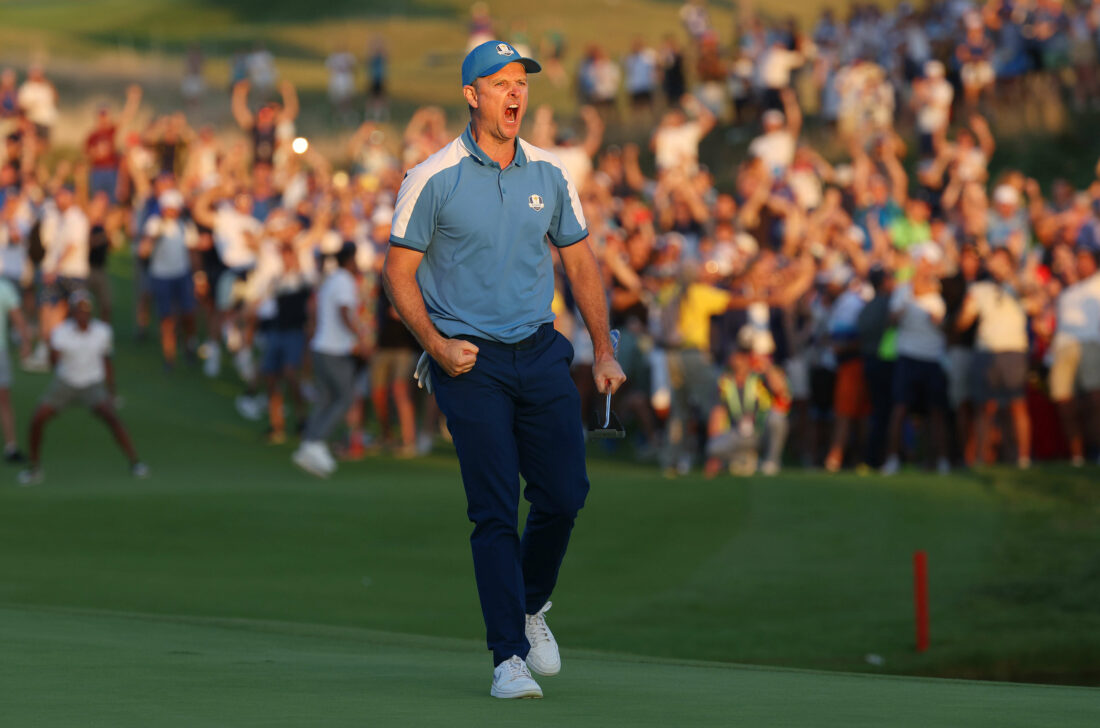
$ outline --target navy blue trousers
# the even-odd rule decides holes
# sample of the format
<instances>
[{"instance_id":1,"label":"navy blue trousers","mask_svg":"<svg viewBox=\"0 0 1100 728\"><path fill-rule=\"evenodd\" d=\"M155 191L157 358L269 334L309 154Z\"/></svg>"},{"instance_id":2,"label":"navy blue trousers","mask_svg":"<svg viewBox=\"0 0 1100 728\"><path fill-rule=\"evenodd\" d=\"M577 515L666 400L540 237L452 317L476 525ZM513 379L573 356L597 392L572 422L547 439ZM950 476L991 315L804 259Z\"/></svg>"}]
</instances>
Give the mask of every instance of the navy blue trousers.
<instances>
[{"instance_id":1,"label":"navy blue trousers","mask_svg":"<svg viewBox=\"0 0 1100 728\"><path fill-rule=\"evenodd\" d=\"M475 524L471 538L476 581L487 633L487 643L496 665L515 655L525 658L530 648L525 635L525 615L537 612L545 604L554 588L577 513L584 504L588 489L578 393L569 373L573 346L548 323L519 345L506 345L466 336L480 348L475 365L471 372L451 378L433 361L431 370L437 401L454 440L468 503L467 517ZM531 504L522 540L517 533L521 474L526 484L523 495Z\"/></svg>"}]
</instances>

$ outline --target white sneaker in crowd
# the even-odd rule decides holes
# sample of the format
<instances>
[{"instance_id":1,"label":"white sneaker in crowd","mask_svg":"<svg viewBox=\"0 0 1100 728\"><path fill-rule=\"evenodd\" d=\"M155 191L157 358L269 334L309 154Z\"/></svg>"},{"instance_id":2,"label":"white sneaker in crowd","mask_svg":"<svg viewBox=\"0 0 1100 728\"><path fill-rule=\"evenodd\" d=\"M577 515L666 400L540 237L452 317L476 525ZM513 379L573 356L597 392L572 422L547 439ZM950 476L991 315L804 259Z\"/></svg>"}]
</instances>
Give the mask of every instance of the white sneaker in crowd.
<instances>
[{"instance_id":1,"label":"white sneaker in crowd","mask_svg":"<svg viewBox=\"0 0 1100 728\"><path fill-rule=\"evenodd\" d=\"M1080 455L1076 455L1071 458L1071 463L1073 467L1078 468L1083 467L1085 463L1085 458Z\"/></svg>"},{"instance_id":2,"label":"white sneaker in crowd","mask_svg":"<svg viewBox=\"0 0 1100 728\"><path fill-rule=\"evenodd\" d=\"M337 466L337 461L325 443L317 441L312 444L318 458L323 463L330 474L336 470Z\"/></svg>"},{"instance_id":3,"label":"white sneaker in crowd","mask_svg":"<svg viewBox=\"0 0 1100 728\"><path fill-rule=\"evenodd\" d=\"M418 436L416 442L416 448L418 456L424 456L429 454L432 452L434 445L433 436L428 432L421 432Z\"/></svg>"},{"instance_id":4,"label":"white sneaker in crowd","mask_svg":"<svg viewBox=\"0 0 1100 728\"><path fill-rule=\"evenodd\" d=\"M19 472L17 476L17 481L20 486L31 486L39 484L44 481L44 474L40 467L30 467Z\"/></svg>"},{"instance_id":5,"label":"white sneaker in crowd","mask_svg":"<svg viewBox=\"0 0 1100 728\"><path fill-rule=\"evenodd\" d=\"M209 341L200 346L200 357L203 358L203 374L209 378L215 378L220 374L221 358L221 352L220 347L217 342Z\"/></svg>"},{"instance_id":6,"label":"white sneaker in crowd","mask_svg":"<svg viewBox=\"0 0 1100 728\"><path fill-rule=\"evenodd\" d=\"M327 452L322 444L317 442L303 441L292 455L292 462L307 472L318 477L327 478L335 470L335 464L328 461L325 456Z\"/></svg>"},{"instance_id":7,"label":"white sneaker in crowd","mask_svg":"<svg viewBox=\"0 0 1100 728\"><path fill-rule=\"evenodd\" d=\"M258 421L263 418L265 414L265 407L264 403L259 395L250 396L248 395L240 395L235 400L235 407L239 415L245 419L251 421Z\"/></svg>"},{"instance_id":8,"label":"white sneaker in crowd","mask_svg":"<svg viewBox=\"0 0 1100 728\"><path fill-rule=\"evenodd\" d=\"M491 692L492 697L508 699L519 698L543 698L542 688L533 679L526 663L514 654L510 659L503 662L495 668Z\"/></svg>"},{"instance_id":9,"label":"white sneaker in crowd","mask_svg":"<svg viewBox=\"0 0 1100 728\"><path fill-rule=\"evenodd\" d=\"M40 340L30 355L22 360L22 366L25 372L36 373L48 372L50 367L48 348L44 342Z\"/></svg>"},{"instance_id":10,"label":"white sneaker in crowd","mask_svg":"<svg viewBox=\"0 0 1100 728\"><path fill-rule=\"evenodd\" d=\"M763 462L760 468L761 473L766 476L774 476L778 474L780 470L780 466L776 461L767 460Z\"/></svg>"},{"instance_id":11,"label":"white sneaker in crowd","mask_svg":"<svg viewBox=\"0 0 1100 728\"><path fill-rule=\"evenodd\" d=\"M542 676L550 676L557 675L561 668L561 663L558 645L546 622L545 613L550 610L552 603L548 601L536 614L526 616L525 633L530 646L530 650L526 659L527 664L531 671Z\"/></svg>"},{"instance_id":12,"label":"white sneaker in crowd","mask_svg":"<svg viewBox=\"0 0 1100 728\"><path fill-rule=\"evenodd\" d=\"M895 475L900 471L900 461L897 455L893 455L888 457L880 471L882 475L890 476Z\"/></svg>"},{"instance_id":13,"label":"white sneaker in crowd","mask_svg":"<svg viewBox=\"0 0 1100 728\"><path fill-rule=\"evenodd\" d=\"M239 377L245 382L254 382L258 376L257 366L251 348L244 347L237 350L233 357L234 366Z\"/></svg>"},{"instance_id":14,"label":"white sneaker in crowd","mask_svg":"<svg viewBox=\"0 0 1100 728\"><path fill-rule=\"evenodd\" d=\"M937 473L940 475L949 475L951 471L951 466L950 461L946 458L939 458L937 462Z\"/></svg>"}]
</instances>

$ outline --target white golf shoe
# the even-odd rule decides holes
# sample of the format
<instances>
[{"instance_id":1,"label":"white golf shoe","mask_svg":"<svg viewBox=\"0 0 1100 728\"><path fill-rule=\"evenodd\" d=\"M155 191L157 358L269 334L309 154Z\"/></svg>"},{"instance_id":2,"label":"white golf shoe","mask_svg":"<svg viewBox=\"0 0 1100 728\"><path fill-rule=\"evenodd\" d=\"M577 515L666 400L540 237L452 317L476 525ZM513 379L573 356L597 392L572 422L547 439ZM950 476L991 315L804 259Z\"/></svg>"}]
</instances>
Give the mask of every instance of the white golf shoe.
<instances>
[{"instance_id":1,"label":"white golf shoe","mask_svg":"<svg viewBox=\"0 0 1100 728\"><path fill-rule=\"evenodd\" d=\"M526 662L528 666L534 673L544 676L553 676L559 674L561 667L561 663L558 645L546 622L545 614L551 607L552 603L548 601L535 615L526 615L525 631L530 647Z\"/></svg>"},{"instance_id":2,"label":"white golf shoe","mask_svg":"<svg viewBox=\"0 0 1100 728\"><path fill-rule=\"evenodd\" d=\"M307 472L318 477L325 478L329 477L335 468L334 464L327 462L326 456L327 452L322 443L303 441L292 455L292 462Z\"/></svg>"},{"instance_id":3,"label":"white golf shoe","mask_svg":"<svg viewBox=\"0 0 1100 728\"><path fill-rule=\"evenodd\" d=\"M510 659L499 664L495 669L491 692L492 697L508 699L521 698L543 698L542 690L532 677L526 663L517 656L513 655Z\"/></svg>"}]
</instances>

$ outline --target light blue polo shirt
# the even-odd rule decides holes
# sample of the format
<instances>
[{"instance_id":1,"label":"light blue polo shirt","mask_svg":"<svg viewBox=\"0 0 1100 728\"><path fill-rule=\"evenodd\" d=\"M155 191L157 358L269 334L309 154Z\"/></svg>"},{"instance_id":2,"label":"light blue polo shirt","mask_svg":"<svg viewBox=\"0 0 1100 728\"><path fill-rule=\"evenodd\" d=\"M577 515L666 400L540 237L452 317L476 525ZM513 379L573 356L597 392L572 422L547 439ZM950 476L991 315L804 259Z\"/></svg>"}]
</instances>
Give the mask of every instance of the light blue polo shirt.
<instances>
[{"instance_id":1,"label":"light blue polo shirt","mask_svg":"<svg viewBox=\"0 0 1100 728\"><path fill-rule=\"evenodd\" d=\"M437 329L445 336L471 335L512 344L533 334L541 324L555 320L550 307L554 292L553 263L549 244L564 248L585 239L588 232L577 192L557 156L519 139L513 162L503 170L478 147L468 126L462 135L406 174L395 207L390 243L425 253L416 275L429 314Z\"/></svg>"}]
</instances>

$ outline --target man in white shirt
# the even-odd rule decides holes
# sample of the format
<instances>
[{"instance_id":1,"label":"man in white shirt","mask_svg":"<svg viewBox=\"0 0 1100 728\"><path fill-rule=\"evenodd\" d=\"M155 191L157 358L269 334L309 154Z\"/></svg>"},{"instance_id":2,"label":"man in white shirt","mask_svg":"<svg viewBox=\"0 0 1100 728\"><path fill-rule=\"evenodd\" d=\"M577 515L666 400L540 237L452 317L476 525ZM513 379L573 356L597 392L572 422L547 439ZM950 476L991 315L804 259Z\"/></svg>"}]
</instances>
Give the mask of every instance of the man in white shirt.
<instances>
[{"instance_id":1,"label":"man in white shirt","mask_svg":"<svg viewBox=\"0 0 1100 728\"><path fill-rule=\"evenodd\" d=\"M764 109L774 109L778 110L786 106L781 96L783 90L790 87L792 70L801 66L805 60L801 53L789 49L781 37L777 37L770 47L765 51L760 61L760 67L759 71L761 84L764 89Z\"/></svg>"},{"instance_id":2,"label":"man in white shirt","mask_svg":"<svg viewBox=\"0 0 1100 728\"><path fill-rule=\"evenodd\" d=\"M355 371L354 352L366 353L368 347L365 328L358 316L359 299L356 278L356 245L346 241L336 256L337 268L323 282L318 293L316 309L316 328L311 344L315 397L312 410L300 445L291 458L294 463L314 476L327 477L335 471L336 463L325 443L332 430L347 412L352 402Z\"/></svg>"},{"instance_id":3,"label":"man in white shirt","mask_svg":"<svg viewBox=\"0 0 1100 728\"><path fill-rule=\"evenodd\" d=\"M532 139L538 139L537 144L548 148L553 154L557 155L578 191L584 191L593 173L593 160L602 145L605 126L597 110L592 106L587 105L580 108L580 115L584 122L585 132L583 139L578 138L571 129L561 129L553 119L553 113L549 106L540 107L536 114L536 126Z\"/></svg>"},{"instance_id":4,"label":"man in white shirt","mask_svg":"<svg viewBox=\"0 0 1100 728\"><path fill-rule=\"evenodd\" d=\"M983 406L976 427L976 443L977 457L992 462L988 450L988 436L1001 401L1008 402L1014 426L1019 467L1025 469L1030 466L1030 449L1031 429L1025 394L1028 369L1027 312L1014 288L1015 262L1011 252L1004 248L994 248L987 263L991 279L971 283L955 326L960 332L966 330L977 320L973 377L975 397Z\"/></svg>"},{"instance_id":5,"label":"man in white shirt","mask_svg":"<svg viewBox=\"0 0 1100 728\"><path fill-rule=\"evenodd\" d=\"M938 143L943 141L950 121L950 114L954 93L953 85L945 79L945 68L942 62L934 60L925 62L923 78L914 79L911 103L915 111L920 153L924 156L934 156Z\"/></svg>"},{"instance_id":6,"label":"man in white shirt","mask_svg":"<svg viewBox=\"0 0 1100 728\"><path fill-rule=\"evenodd\" d=\"M51 130L58 117L57 94L55 87L45 77L41 66L34 65L29 68L27 80L20 86L17 97L18 106L25 112L28 119L35 125L36 133L41 151L48 142Z\"/></svg>"},{"instance_id":7,"label":"man in white shirt","mask_svg":"<svg viewBox=\"0 0 1100 728\"><path fill-rule=\"evenodd\" d=\"M685 96L680 106L667 111L651 138L650 145L655 154L656 165L659 173L673 169L677 169L694 173L698 166L699 143L715 126L716 118L706 107L691 96ZM696 119L689 120L685 110L692 110L696 115Z\"/></svg>"},{"instance_id":8,"label":"man in white shirt","mask_svg":"<svg viewBox=\"0 0 1100 728\"><path fill-rule=\"evenodd\" d=\"M915 246L910 251L915 267L911 282L900 286L894 291L890 303L891 320L897 328L897 354L893 385L893 407L889 429L888 455L881 472L886 475L896 474L900 467L899 453L903 421L910 411L917 408L927 410L929 417L929 431L937 457L937 469L942 475L950 471L946 439L947 379L941 364L946 352L946 337L941 325L946 314L946 305L941 294L937 271L942 261L942 252L935 243L927 242Z\"/></svg>"},{"instance_id":9,"label":"man in white shirt","mask_svg":"<svg viewBox=\"0 0 1100 728\"><path fill-rule=\"evenodd\" d=\"M90 222L80 206L76 204L74 192L69 186L63 186L55 193L53 206L47 208L41 227L41 237L45 250L45 256L41 264L42 279L45 298L40 308L40 328L42 340L48 341L51 331L67 316L67 299L75 292L86 288L90 271L89 254ZM37 353L44 363L46 353L44 349Z\"/></svg>"},{"instance_id":10,"label":"man in white shirt","mask_svg":"<svg viewBox=\"0 0 1100 728\"><path fill-rule=\"evenodd\" d=\"M1081 246L1076 254L1079 282L1065 289L1057 301L1057 329L1052 343L1053 357L1049 381L1050 395L1057 408L1069 443L1073 465L1079 467L1084 464L1085 444L1079 421L1077 394L1085 397L1089 436L1094 447L1100 445L1100 266L1100 253Z\"/></svg>"},{"instance_id":11,"label":"man in white shirt","mask_svg":"<svg viewBox=\"0 0 1100 728\"><path fill-rule=\"evenodd\" d=\"M241 300L241 292L247 288L248 279L255 268L263 226L252 214L253 200L247 192L235 190L231 184L205 191L194 204L193 216L196 223L211 229L216 252L224 267L216 280L209 283L214 294L215 312L209 327L216 332L221 332L227 323L232 330L236 330L237 322L234 312ZM218 374L220 359L220 348L215 334L206 342L207 360L206 374L212 377ZM238 369L248 369L241 365L247 357L238 357ZM231 350L244 351L232 342L228 343ZM241 371L242 377L247 380L249 372Z\"/></svg>"},{"instance_id":12,"label":"man in white shirt","mask_svg":"<svg viewBox=\"0 0 1100 728\"><path fill-rule=\"evenodd\" d=\"M69 301L72 316L55 328L50 337L50 357L55 370L55 375L32 417L29 450L29 467L18 475L18 482L23 485L35 485L43 480L40 457L45 424L62 410L71 405L81 405L88 408L110 428L118 444L129 460L132 475L140 478L148 476L148 469L139 459L129 436L114 408L114 381L111 357L114 336L109 325L92 317L92 298L85 290L73 293Z\"/></svg>"},{"instance_id":13,"label":"man in white shirt","mask_svg":"<svg viewBox=\"0 0 1100 728\"><path fill-rule=\"evenodd\" d=\"M173 189L162 193L158 199L159 215L151 215L145 224L138 256L148 261L150 286L160 324L161 344L165 367L171 369L175 364L177 356L176 326L177 320L182 323L184 335L188 341L195 335L194 312L196 305L192 276L193 264L192 257L196 258L197 232L191 224L180 218L184 201L181 192Z\"/></svg>"},{"instance_id":14,"label":"man in white shirt","mask_svg":"<svg viewBox=\"0 0 1100 728\"><path fill-rule=\"evenodd\" d=\"M748 150L751 155L761 159L773 177L780 178L793 161L802 122L802 115L793 91L787 87L778 93L784 105L784 112L774 108L765 111L762 117L763 133L751 142Z\"/></svg>"}]
</instances>

